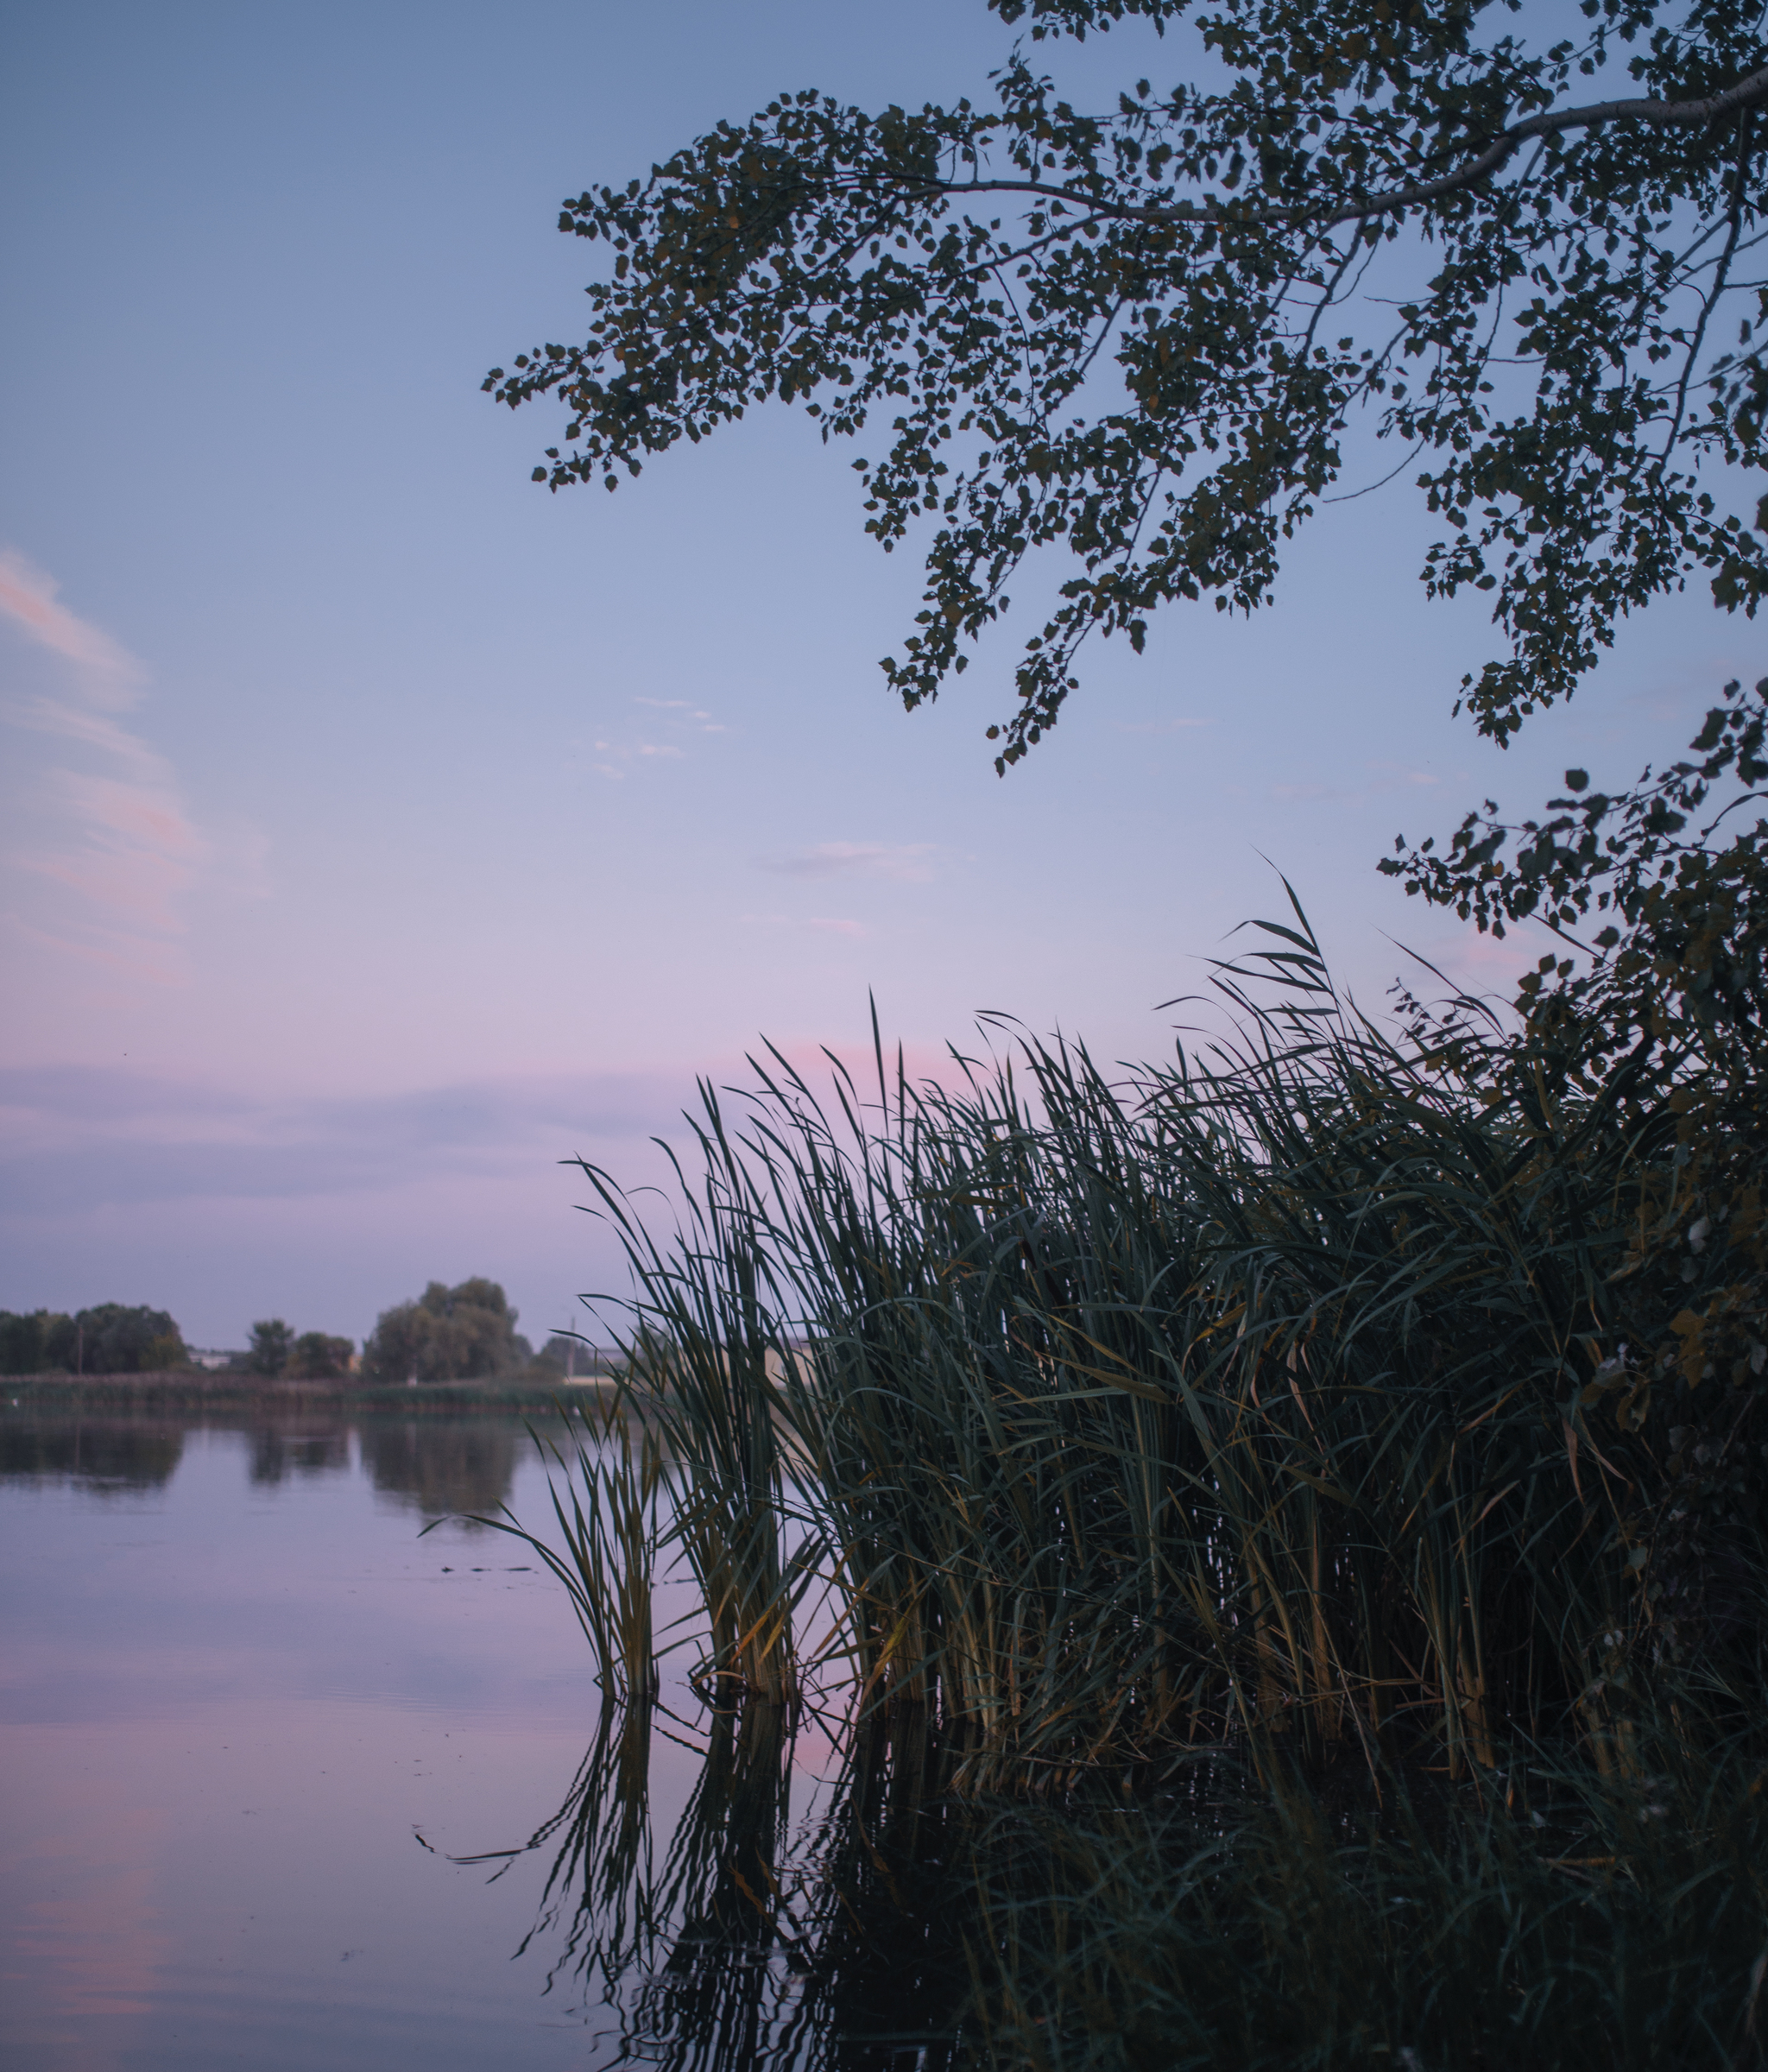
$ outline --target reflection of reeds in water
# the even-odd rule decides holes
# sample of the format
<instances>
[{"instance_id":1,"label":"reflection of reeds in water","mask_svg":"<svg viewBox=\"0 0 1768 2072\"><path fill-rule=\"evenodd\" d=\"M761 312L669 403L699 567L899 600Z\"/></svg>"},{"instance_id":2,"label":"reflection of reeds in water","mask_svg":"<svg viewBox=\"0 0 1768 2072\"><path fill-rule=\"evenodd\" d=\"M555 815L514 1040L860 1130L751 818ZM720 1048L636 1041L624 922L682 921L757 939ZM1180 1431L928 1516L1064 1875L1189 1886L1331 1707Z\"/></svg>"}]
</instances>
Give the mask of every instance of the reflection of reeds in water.
<instances>
[{"instance_id":1,"label":"reflection of reeds in water","mask_svg":"<svg viewBox=\"0 0 1768 2072\"><path fill-rule=\"evenodd\" d=\"M516 1954L561 1936L561 1947L548 1952L547 1993L563 1980L611 2003L628 1972L651 1961L657 1939L648 1788L652 1711L648 1702L603 1707L593 1740L562 1806L522 1846L454 1860L464 1864L500 1863L500 1878L515 1860L535 1853L552 1852L536 1921Z\"/></svg>"},{"instance_id":2,"label":"reflection of reeds in water","mask_svg":"<svg viewBox=\"0 0 1768 2072\"><path fill-rule=\"evenodd\" d=\"M563 1807L521 1848L456 1860L500 1866L537 1854L549 1862L535 1924L520 1948L546 1956L547 1993L565 1993L585 2012L599 2002L615 2009L627 2056L690 2072L743 2072L749 2067L873 2065L948 2063L968 1974L962 1946L944 1934L933 1891L946 1877L938 1842L950 1809L925 1810L922 1783L928 1752L921 1728L893 1748L881 1728L862 1733L851 1747L822 1810L792 1831L791 1711L754 1702L708 1715L701 1768L685 1810L660 1854L653 1843L643 1747L656 1722L648 1705L607 1710Z\"/></svg>"},{"instance_id":3,"label":"reflection of reeds in water","mask_svg":"<svg viewBox=\"0 0 1768 2072\"><path fill-rule=\"evenodd\" d=\"M538 1854L549 1864L538 1919L521 1949L546 1958L547 1989L588 2013L606 2006L627 2062L698 2072L922 2072L984 2064L1040 2072L1367 2072L1371 2066L1735 2072L1762 2064L1768 1940L1768 1814L1759 1735L1695 1749L1676 1720L1640 1728L1636 1777L1604 1778L1588 1764L1520 1763L1495 1781L1387 1778L1385 1791L1323 1794L1293 1768L1257 1774L1219 1757L1196 1759L1135 1798L1092 1785L1064 1804L940 1796L925 1719L876 1720L853 1737L832 1785L793 1830L786 1714L771 1705L714 1716L696 1789L667 1846L653 1848L642 1753L649 1708L606 1716L564 1807L522 1848L472 1862Z\"/></svg>"}]
</instances>

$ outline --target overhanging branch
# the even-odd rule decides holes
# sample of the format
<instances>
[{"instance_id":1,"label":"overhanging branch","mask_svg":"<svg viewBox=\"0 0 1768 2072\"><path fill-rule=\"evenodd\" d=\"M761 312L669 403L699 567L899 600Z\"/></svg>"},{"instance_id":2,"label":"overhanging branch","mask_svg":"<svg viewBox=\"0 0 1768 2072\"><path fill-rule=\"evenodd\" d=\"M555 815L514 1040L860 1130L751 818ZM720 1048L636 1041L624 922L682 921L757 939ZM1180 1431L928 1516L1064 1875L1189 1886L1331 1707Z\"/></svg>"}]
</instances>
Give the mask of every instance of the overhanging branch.
<instances>
[{"instance_id":1,"label":"overhanging branch","mask_svg":"<svg viewBox=\"0 0 1768 2072\"><path fill-rule=\"evenodd\" d=\"M1309 224L1325 231L1346 223L1365 221L1427 203L1472 186L1498 172L1523 144L1536 138L1613 123L1638 123L1657 127L1698 127L1768 102L1768 66L1710 97L1677 103L1643 98L1613 100L1577 108L1544 111L1507 128L1480 153L1451 172L1354 202L1235 206L1231 204L1185 202L1160 205L1130 204L1058 183L991 178L908 184L954 195L975 193L1018 193L1067 204L1086 213L1156 225L1190 222L1228 225Z\"/></svg>"}]
</instances>

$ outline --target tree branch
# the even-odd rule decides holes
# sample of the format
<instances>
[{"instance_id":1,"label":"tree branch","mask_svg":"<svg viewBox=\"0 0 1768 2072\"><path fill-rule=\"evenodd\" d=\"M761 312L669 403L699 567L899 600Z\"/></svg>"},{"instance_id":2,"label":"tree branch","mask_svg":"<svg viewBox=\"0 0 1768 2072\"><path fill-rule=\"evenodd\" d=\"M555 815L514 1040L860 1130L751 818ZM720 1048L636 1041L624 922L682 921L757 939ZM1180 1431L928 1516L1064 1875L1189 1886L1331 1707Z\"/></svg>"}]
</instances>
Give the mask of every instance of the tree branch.
<instances>
[{"instance_id":1,"label":"tree branch","mask_svg":"<svg viewBox=\"0 0 1768 2072\"><path fill-rule=\"evenodd\" d=\"M1090 213L1156 225L1180 222L1251 225L1313 223L1322 231L1401 211L1473 186L1501 168L1518 148L1529 140L1613 122L1641 123L1654 126L1692 126L1714 123L1725 116L1768 103L1768 66L1712 96L1683 102L1623 99L1538 114L1508 128L1478 155L1449 174L1372 196L1364 201L1335 205L1306 204L1241 208L1218 203L1179 202L1165 206L1121 203L1055 183L982 177L966 181L912 183L954 195L975 193L1012 193L1064 202Z\"/></svg>"}]
</instances>

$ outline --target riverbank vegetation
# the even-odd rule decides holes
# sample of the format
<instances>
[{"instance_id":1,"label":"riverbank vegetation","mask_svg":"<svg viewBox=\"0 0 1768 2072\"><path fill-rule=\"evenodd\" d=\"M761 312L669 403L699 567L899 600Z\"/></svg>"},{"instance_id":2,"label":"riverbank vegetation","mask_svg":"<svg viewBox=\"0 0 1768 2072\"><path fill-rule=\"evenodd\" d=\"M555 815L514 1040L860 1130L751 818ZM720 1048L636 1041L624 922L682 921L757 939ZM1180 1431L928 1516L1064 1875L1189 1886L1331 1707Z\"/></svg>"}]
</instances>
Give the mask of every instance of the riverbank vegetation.
<instances>
[{"instance_id":1,"label":"riverbank vegetation","mask_svg":"<svg viewBox=\"0 0 1768 2072\"><path fill-rule=\"evenodd\" d=\"M605 1376L571 1384L551 1367L512 1377L465 1382L381 1383L352 1377L262 1377L240 1370L186 1368L83 1376L64 1371L9 1377L0 1411L54 1416L108 1416L114 1413L203 1417L223 1412L269 1412L323 1406L343 1412L388 1412L404 1418L440 1419L481 1411L518 1412L550 1411L564 1392L574 1399L598 1398L613 1385Z\"/></svg>"},{"instance_id":2,"label":"riverbank vegetation","mask_svg":"<svg viewBox=\"0 0 1768 2072\"><path fill-rule=\"evenodd\" d=\"M252 1374L267 1377L283 1376L291 1379L332 1379L349 1374L354 1367L354 1348L350 1340L313 1330L296 1334L281 1318L259 1320L251 1326L250 1346L241 1364Z\"/></svg>"},{"instance_id":3,"label":"riverbank vegetation","mask_svg":"<svg viewBox=\"0 0 1768 2072\"><path fill-rule=\"evenodd\" d=\"M318 1330L297 1330L279 1317L252 1323L249 1347L231 1353L192 1352L170 1314L149 1308L107 1304L70 1316L42 1310L21 1315L0 1311L0 1374L59 1388L66 1377L110 1384L129 1376L135 1387L196 1387L201 1372L228 1378L207 1386L249 1391L258 1383L350 1383L363 1387L478 1383L497 1399L527 1401L562 1381L608 1378L609 1356L573 1337L554 1334L539 1353L515 1329L518 1318L500 1284L479 1276L452 1287L432 1281L422 1297L383 1311L358 1360L350 1339Z\"/></svg>"},{"instance_id":4,"label":"riverbank vegetation","mask_svg":"<svg viewBox=\"0 0 1768 2072\"><path fill-rule=\"evenodd\" d=\"M847 1810L864 1836L869 1765L913 1808L937 1804L971 1951L961 2031L1007 2063L1431 2065L1756 2063L1768 1942L1764 1537L1768 1469L1768 1222L1764 1215L1762 960L1768 823L1721 837L1768 774L1767 685L1728 691L1685 761L1611 796L1576 771L1541 823L1471 822L1442 864L1400 845L1408 881L1497 928L1545 917L1556 940L1510 1008L1419 988L1377 1017L1338 993L1299 900L1214 974L1218 1025L1162 1064L1106 1070L1081 1046L1013 1032L918 1085L878 1047L869 1084L835 1066L828 1096L770 1052L739 1094L704 1086L676 1228L655 1232L608 1175L585 1169L632 1264L623 1397L641 1450L603 1442L572 1461L576 1577L618 1634L618 1563L676 1558L698 1587L712 1740L778 1737L806 1705L848 1738ZM629 1633L602 1648L609 1696L644 1700ZM770 1890L774 1859L729 1871Z\"/></svg>"},{"instance_id":5,"label":"riverbank vegetation","mask_svg":"<svg viewBox=\"0 0 1768 2072\"><path fill-rule=\"evenodd\" d=\"M813 1587L830 1592L840 1638L818 1655L868 1694L926 1707L949 1735L962 1785L1035 1786L1223 1739L1306 1753L1424 1753L1457 1777L1518 1733L1613 1751L1637 1676L1678 1663L1715 1672L1755 1636L1768 1328L1755 984L1721 998L1713 971L1753 950L1753 907L1694 967L1650 950L1648 919L1595 971L1538 974L1512 1030L1465 1000L1383 1027L1338 996L1299 906L1216 981L1238 1027L1173 1064L1106 1072L1080 1048L1019 1037L994 1059L955 1059L951 1082L912 1085L883 1059L868 1090L837 1072L832 1104L774 1057L742 1103L704 1088L697 1180L680 1229L659 1241L606 1177L591 1173L635 1272L630 1390L677 1463L682 1550L706 1595L714 1677L779 1699L799 1681L793 1619Z\"/></svg>"}]
</instances>

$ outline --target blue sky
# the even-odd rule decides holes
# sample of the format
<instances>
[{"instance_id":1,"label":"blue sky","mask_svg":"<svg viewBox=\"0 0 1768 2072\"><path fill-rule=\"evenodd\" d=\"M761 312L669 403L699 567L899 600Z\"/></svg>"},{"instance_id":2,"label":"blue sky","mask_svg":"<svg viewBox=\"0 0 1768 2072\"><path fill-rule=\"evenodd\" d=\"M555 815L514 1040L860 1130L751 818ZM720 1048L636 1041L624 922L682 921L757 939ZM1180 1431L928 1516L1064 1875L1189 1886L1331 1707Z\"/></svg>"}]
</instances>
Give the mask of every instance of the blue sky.
<instances>
[{"instance_id":1,"label":"blue sky","mask_svg":"<svg viewBox=\"0 0 1768 2072\"><path fill-rule=\"evenodd\" d=\"M1408 903L1372 869L1396 831L1444 831L1488 791L1521 811L1576 761L1612 780L1683 743L1721 681L1762 670L1758 633L1690 595L1632 628L1585 692L1503 756L1449 717L1454 684L1491 650L1480 610L1424 603L1420 503L1404 485L1329 511L1293 553L1278 607L1249 622L1169 613L1141 659L1102 648L1058 733L1002 782L982 731L1009 700L1015 629L996 637L937 709L905 717L876 671L916 609L918 563L865 540L849 470L799 412L766 411L619 492L550 496L527 477L557 420L496 409L478 381L534 339L572 335L591 250L554 230L560 197L637 173L707 125L806 83L871 105L976 91L1009 41L980 2L721 5L516 0L492 16L439 0L284 9L216 0L143 9L76 1L12 15L0 77L0 209L7 258L0 426L0 809L5 816L0 1306L163 1304L197 1343L239 1343L257 1316L363 1336L378 1311L435 1278L500 1278L539 1336L616 1270L562 1159L581 1153L641 1180L700 1071L729 1078L762 1033L799 1055L862 1044L874 993L887 1031L929 1063L986 1008L1080 1033L1105 1056L1150 1056L1172 1040L1157 1003L1194 987L1234 924L1278 902L1272 865L1293 877L1359 996L1378 1001L1407 943L1475 984L1501 984L1518 961ZM1077 84L1190 69L1185 37L1089 44Z\"/></svg>"}]
</instances>

